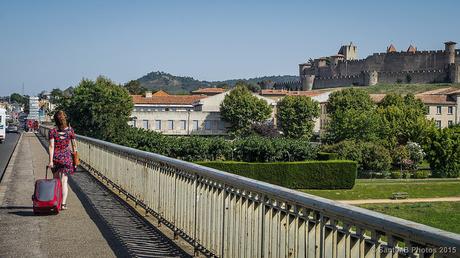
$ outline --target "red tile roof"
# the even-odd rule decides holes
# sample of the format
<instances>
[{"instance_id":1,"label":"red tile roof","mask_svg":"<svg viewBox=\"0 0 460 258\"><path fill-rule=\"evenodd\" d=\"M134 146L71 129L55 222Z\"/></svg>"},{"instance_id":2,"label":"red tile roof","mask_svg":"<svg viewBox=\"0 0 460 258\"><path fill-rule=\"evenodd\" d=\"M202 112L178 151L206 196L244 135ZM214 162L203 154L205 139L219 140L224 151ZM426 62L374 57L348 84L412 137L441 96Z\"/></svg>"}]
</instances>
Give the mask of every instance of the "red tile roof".
<instances>
[{"instance_id":1,"label":"red tile roof","mask_svg":"<svg viewBox=\"0 0 460 258\"><path fill-rule=\"evenodd\" d=\"M292 96L306 96L313 97L329 91L334 91L330 89L324 90L320 90L300 91L291 91L280 89L263 89L262 91L261 89L260 95L264 96L265 95L279 95L283 96L287 95Z\"/></svg>"},{"instance_id":2,"label":"red tile roof","mask_svg":"<svg viewBox=\"0 0 460 258\"><path fill-rule=\"evenodd\" d=\"M260 95L283 95L283 96L288 94L288 91L286 90L270 89L262 89L260 93Z\"/></svg>"},{"instance_id":3,"label":"red tile roof","mask_svg":"<svg viewBox=\"0 0 460 258\"><path fill-rule=\"evenodd\" d=\"M455 101L450 95L446 94L428 94L423 93L415 95L416 98L421 100L424 104L445 104L452 105L456 103ZM387 94L369 94L372 100L376 103L377 103L381 102L386 95Z\"/></svg>"},{"instance_id":4,"label":"red tile roof","mask_svg":"<svg viewBox=\"0 0 460 258\"><path fill-rule=\"evenodd\" d=\"M445 94L441 95L429 95L419 94L421 95L416 95L416 98L422 100L423 103L428 104L449 104L453 105L457 103L456 102L451 96Z\"/></svg>"},{"instance_id":5,"label":"red tile roof","mask_svg":"<svg viewBox=\"0 0 460 258\"><path fill-rule=\"evenodd\" d=\"M369 95L374 102L377 103L381 102L386 95L387 94L369 94Z\"/></svg>"},{"instance_id":6,"label":"red tile roof","mask_svg":"<svg viewBox=\"0 0 460 258\"><path fill-rule=\"evenodd\" d=\"M311 90L313 91L289 91L287 95L292 96L304 96L313 97L321 94L325 92L326 91L315 91Z\"/></svg>"},{"instance_id":7,"label":"red tile roof","mask_svg":"<svg viewBox=\"0 0 460 258\"><path fill-rule=\"evenodd\" d=\"M197 90L191 92L194 94L198 94L215 93L221 93L226 91L226 89L222 88L200 88Z\"/></svg>"},{"instance_id":8,"label":"red tile roof","mask_svg":"<svg viewBox=\"0 0 460 258\"><path fill-rule=\"evenodd\" d=\"M151 95L154 96L169 96L171 95L166 92L162 90L160 90Z\"/></svg>"},{"instance_id":9,"label":"red tile roof","mask_svg":"<svg viewBox=\"0 0 460 258\"><path fill-rule=\"evenodd\" d=\"M157 96L159 95L153 95L153 96L149 98L145 97L142 95L131 95L134 104L146 104L169 105L190 105L196 101L207 97L209 96L204 95L163 95Z\"/></svg>"}]
</instances>

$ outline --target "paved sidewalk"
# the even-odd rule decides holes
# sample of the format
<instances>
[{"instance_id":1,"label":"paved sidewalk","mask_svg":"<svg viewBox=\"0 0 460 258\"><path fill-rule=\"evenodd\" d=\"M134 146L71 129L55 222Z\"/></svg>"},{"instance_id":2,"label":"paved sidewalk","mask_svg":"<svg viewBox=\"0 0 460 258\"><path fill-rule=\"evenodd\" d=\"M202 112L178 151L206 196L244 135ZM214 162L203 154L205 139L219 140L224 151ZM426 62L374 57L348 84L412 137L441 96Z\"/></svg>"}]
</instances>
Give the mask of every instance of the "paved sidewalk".
<instances>
[{"instance_id":1,"label":"paved sidewalk","mask_svg":"<svg viewBox=\"0 0 460 258\"><path fill-rule=\"evenodd\" d=\"M43 137L38 137L33 134L23 134L6 172L4 178L0 184L0 257L151 257L190 257L190 254L185 252L173 241L168 238L144 218L140 216L128 205L85 171L77 171L69 180L69 191L68 202L69 210L63 211L58 215L38 216L33 216L31 197L36 179L45 177L45 169L48 159L48 155L43 145L47 145Z\"/></svg>"},{"instance_id":2,"label":"paved sidewalk","mask_svg":"<svg viewBox=\"0 0 460 258\"><path fill-rule=\"evenodd\" d=\"M24 133L6 171L5 176L0 185L0 257L116 257L115 253L94 222L87 213L85 209L73 191L69 189L68 202L70 209L62 212L58 215L38 216L33 215L31 198L34 187L34 180L45 177L45 169L48 159L47 153L34 134Z\"/></svg>"},{"instance_id":3,"label":"paved sidewalk","mask_svg":"<svg viewBox=\"0 0 460 258\"><path fill-rule=\"evenodd\" d=\"M438 198L418 198L396 199L372 199L350 200L339 200L339 202L355 205L366 204L380 204L405 203L409 203L430 202L460 202L460 197L440 197Z\"/></svg>"}]
</instances>

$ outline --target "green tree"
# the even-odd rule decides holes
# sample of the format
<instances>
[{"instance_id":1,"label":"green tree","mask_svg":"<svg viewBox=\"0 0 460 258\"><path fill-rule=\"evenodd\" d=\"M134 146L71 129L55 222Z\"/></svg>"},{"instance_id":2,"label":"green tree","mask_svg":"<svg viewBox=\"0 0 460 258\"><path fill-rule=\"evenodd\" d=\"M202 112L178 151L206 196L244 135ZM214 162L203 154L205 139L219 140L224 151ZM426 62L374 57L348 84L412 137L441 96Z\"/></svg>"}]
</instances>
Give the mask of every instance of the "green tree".
<instances>
[{"instance_id":1,"label":"green tree","mask_svg":"<svg viewBox=\"0 0 460 258\"><path fill-rule=\"evenodd\" d=\"M293 138L310 138L312 134L315 121L313 120L318 117L320 112L319 103L306 96L286 96L278 103L277 108L277 116L278 124L283 132L285 136Z\"/></svg>"},{"instance_id":2,"label":"green tree","mask_svg":"<svg viewBox=\"0 0 460 258\"><path fill-rule=\"evenodd\" d=\"M253 92L255 93L259 93L261 90L261 86L257 84L252 84L252 83L250 84L246 84L248 85L248 89Z\"/></svg>"},{"instance_id":3,"label":"green tree","mask_svg":"<svg viewBox=\"0 0 460 258\"><path fill-rule=\"evenodd\" d=\"M375 111L375 105L368 94L364 91L360 89L352 88L338 91L331 93L327 107L328 112L330 115L330 120L327 126L327 131L324 137L325 142L334 143L349 139L368 141L370 141L378 139L378 129L381 125L380 120Z\"/></svg>"},{"instance_id":4,"label":"green tree","mask_svg":"<svg viewBox=\"0 0 460 258\"><path fill-rule=\"evenodd\" d=\"M345 140L338 143L330 145L322 145L323 151L336 153L339 159L343 159L356 161L358 164L359 177L362 178L367 177L371 177L373 173L386 173L391 167L391 159L389 151L378 142L366 142L350 140Z\"/></svg>"},{"instance_id":5,"label":"green tree","mask_svg":"<svg viewBox=\"0 0 460 258\"><path fill-rule=\"evenodd\" d=\"M226 95L220 106L220 110L222 119L230 123L231 125L230 131L236 134L244 134L249 132L253 124L257 122L262 122L268 120L272 111L271 108L266 101L255 96L250 92L246 86L241 84L237 86Z\"/></svg>"},{"instance_id":6,"label":"green tree","mask_svg":"<svg viewBox=\"0 0 460 258\"><path fill-rule=\"evenodd\" d=\"M332 114L337 111L356 110L360 111L363 110L367 110L374 109L375 105L370 97L367 92L361 89L351 88L343 90L337 91L330 94L329 100L327 105L327 109L328 113Z\"/></svg>"},{"instance_id":7,"label":"green tree","mask_svg":"<svg viewBox=\"0 0 460 258\"><path fill-rule=\"evenodd\" d=\"M15 102L19 104L25 104L26 100L27 101L25 97L17 93L12 93L10 96L10 102Z\"/></svg>"},{"instance_id":8,"label":"green tree","mask_svg":"<svg viewBox=\"0 0 460 258\"><path fill-rule=\"evenodd\" d=\"M438 129L436 128L431 131L424 145L424 147L426 154L426 160L429 162L433 177L460 177L460 126L456 125L448 128Z\"/></svg>"},{"instance_id":9,"label":"green tree","mask_svg":"<svg viewBox=\"0 0 460 258\"><path fill-rule=\"evenodd\" d=\"M136 80L132 80L130 81L124 85L124 88L127 89L130 94L136 95L140 95L145 93L146 90L147 92L147 88L141 86L140 82Z\"/></svg>"},{"instance_id":10,"label":"green tree","mask_svg":"<svg viewBox=\"0 0 460 258\"><path fill-rule=\"evenodd\" d=\"M388 140L389 144L387 147L392 148L399 144L405 145L408 141L421 142L427 133L434 124L430 121L426 119L425 108L424 104L412 94L409 94L403 97L396 94L388 94L378 106L377 111L379 117L382 124L379 129L380 137Z\"/></svg>"},{"instance_id":11,"label":"green tree","mask_svg":"<svg viewBox=\"0 0 460 258\"><path fill-rule=\"evenodd\" d=\"M63 91L61 89L57 88L56 88L52 90L50 94L51 94L51 102L53 103L57 103L57 101L63 97Z\"/></svg>"},{"instance_id":12,"label":"green tree","mask_svg":"<svg viewBox=\"0 0 460 258\"><path fill-rule=\"evenodd\" d=\"M67 98L63 98L57 109L62 109L68 114L70 123L79 133L105 140L111 140L118 137L120 134L124 134L128 126L127 124L133 108L133 104L130 96L127 90L117 85L107 78L100 76L94 81L83 79L75 89L73 97Z\"/></svg>"}]
</instances>

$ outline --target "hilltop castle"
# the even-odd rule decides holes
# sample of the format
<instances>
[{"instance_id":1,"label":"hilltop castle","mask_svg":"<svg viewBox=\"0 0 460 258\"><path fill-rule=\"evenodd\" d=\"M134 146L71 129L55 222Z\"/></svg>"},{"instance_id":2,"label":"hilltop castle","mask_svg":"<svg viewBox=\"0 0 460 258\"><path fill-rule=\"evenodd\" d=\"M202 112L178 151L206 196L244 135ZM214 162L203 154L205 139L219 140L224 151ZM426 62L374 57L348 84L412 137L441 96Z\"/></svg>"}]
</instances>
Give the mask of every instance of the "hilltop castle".
<instances>
[{"instance_id":1,"label":"hilltop castle","mask_svg":"<svg viewBox=\"0 0 460 258\"><path fill-rule=\"evenodd\" d=\"M336 55L318 58L299 65L300 82L291 82L275 85L275 88L282 88L294 90L307 90L355 85L363 86L374 85L378 83L424 83L447 82L457 83L460 82L460 50L455 48L457 43L450 41L444 43L446 49L433 51L418 51L415 46L410 45L407 51L397 52L395 46L391 44L385 53L375 53L364 59L357 59L357 46L351 44L342 46Z\"/></svg>"}]
</instances>

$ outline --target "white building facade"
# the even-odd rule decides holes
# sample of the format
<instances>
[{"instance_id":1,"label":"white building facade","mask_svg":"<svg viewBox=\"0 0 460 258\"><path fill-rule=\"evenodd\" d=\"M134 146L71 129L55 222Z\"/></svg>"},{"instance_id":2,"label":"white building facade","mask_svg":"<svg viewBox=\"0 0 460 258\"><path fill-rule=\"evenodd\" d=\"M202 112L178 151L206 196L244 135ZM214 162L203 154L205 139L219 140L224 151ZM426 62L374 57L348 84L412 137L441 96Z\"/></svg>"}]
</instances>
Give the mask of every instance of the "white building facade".
<instances>
[{"instance_id":1,"label":"white building facade","mask_svg":"<svg viewBox=\"0 0 460 258\"><path fill-rule=\"evenodd\" d=\"M145 96L137 95L132 96L133 98L134 108L132 113L130 125L136 127L163 133L167 135L226 135L230 124L222 120L220 114L220 105L229 91L210 96L204 95L170 95L161 91L153 94L147 92ZM265 100L274 108L276 102L270 99L258 95L254 95Z\"/></svg>"}]
</instances>

